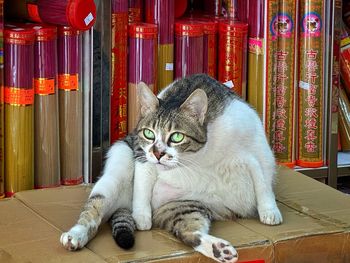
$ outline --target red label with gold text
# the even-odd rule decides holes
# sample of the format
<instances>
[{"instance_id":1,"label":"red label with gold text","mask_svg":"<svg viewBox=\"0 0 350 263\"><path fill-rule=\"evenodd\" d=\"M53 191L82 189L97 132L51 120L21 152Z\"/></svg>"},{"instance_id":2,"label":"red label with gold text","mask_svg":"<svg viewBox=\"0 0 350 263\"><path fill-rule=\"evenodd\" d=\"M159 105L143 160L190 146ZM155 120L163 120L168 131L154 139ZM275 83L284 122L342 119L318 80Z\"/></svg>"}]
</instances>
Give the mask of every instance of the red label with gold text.
<instances>
[{"instance_id":1,"label":"red label with gold text","mask_svg":"<svg viewBox=\"0 0 350 263\"><path fill-rule=\"evenodd\" d=\"M79 88L78 74L59 74L58 77L58 88L62 90L78 90Z\"/></svg>"},{"instance_id":2,"label":"red label with gold text","mask_svg":"<svg viewBox=\"0 0 350 263\"><path fill-rule=\"evenodd\" d=\"M35 94L40 95L47 95L54 94L55 92L55 79L51 78L38 78L34 79L34 88Z\"/></svg>"},{"instance_id":3,"label":"red label with gold text","mask_svg":"<svg viewBox=\"0 0 350 263\"><path fill-rule=\"evenodd\" d=\"M9 87L5 87L4 90L4 102L8 104L15 105L32 105L34 102L34 89L28 89Z\"/></svg>"}]
</instances>

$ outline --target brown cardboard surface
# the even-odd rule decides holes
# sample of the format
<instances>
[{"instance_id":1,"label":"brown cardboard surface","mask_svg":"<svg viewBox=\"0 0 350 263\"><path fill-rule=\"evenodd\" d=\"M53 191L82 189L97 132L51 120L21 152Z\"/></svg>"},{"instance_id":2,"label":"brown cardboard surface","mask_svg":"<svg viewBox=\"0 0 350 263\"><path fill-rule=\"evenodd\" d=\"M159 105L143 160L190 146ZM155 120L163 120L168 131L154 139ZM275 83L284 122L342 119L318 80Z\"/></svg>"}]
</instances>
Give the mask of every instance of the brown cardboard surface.
<instances>
[{"instance_id":1,"label":"brown cardboard surface","mask_svg":"<svg viewBox=\"0 0 350 263\"><path fill-rule=\"evenodd\" d=\"M0 201L0 209L1 213L0 226L0 262L6 263L31 262L39 263L44 262L97 262L95 263L104 262L99 256L86 249L81 250L77 253L68 253L62 248L58 242L60 231L51 225L24 205L19 201L15 199L6 199Z\"/></svg>"},{"instance_id":2,"label":"brown cardboard surface","mask_svg":"<svg viewBox=\"0 0 350 263\"><path fill-rule=\"evenodd\" d=\"M92 251L108 262L128 262L138 260L173 260L180 256L187 258L195 257L202 262L212 262L183 244L171 235L162 230L142 231L136 233L135 247L129 250L124 250L118 247L113 240L109 226L105 223L101 228L95 238L86 245ZM91 186L80 185L82 186L62 187L50 189L24 191L16 194L16 198L44 218L49 222L62 231L68 230L76 221L83 205L91 190ZM273 253L270 241L261 235L242 226L234 222L214 222L211 233L232 243L237 249L241 259L256 259L256 255L267 262L273 262ZM258 246L258 248L252 248L252 244Z\"/></svg>"},{"instance_id":3,"label":"brown cardboard surface","mask_svg":"<svg viewBox=\"0 0 350 263\"><path fill-rule=\"evenodd\" d=\"M279 180L276 191L276 196L278 201L292 208L310 216L332 224L336 224L337 226L350 229L350 196L345 194L322 183L286 168L280 167L278 179Z\"/></svg>"},{"instance_id":4,"label":"brown cardboard surface","mask_svg":"<svg viewBox=\"0 0 350 263\"><path fill-rule=\"evenodd\" d=\"M91 190L91 186L80 185L78 186L65 186L54 188L31 190L20 192L15 194L15 198L23 202L27 206L40 215L55 226L62 231L70 228L77 220L83 206Z\"/></svg>"},{"instance_id":5,"label":"brown cardboard surface","mask_svg":"<svg viewBox=\"0 0 350 263\"><path fill-rule=\"evenodd\" d=\"M46 258L45 262L79 262L82 258L84 262L143 262L195 262L208 263L212 261L202 256L191 248L184 245L168 233L158 229L150 231L137 232L135 247L127 251L119 248L112 238L109 226L104 224L95 238L79 253L65 251L59 244L60 231L66 231L74 224L91 189L91 186L62 187L50 189L27 191L16 194L15 199L0 201L0 211L4 211L8 216L0 217L0 261L9 262L20 259L33 262L40 262L39 257L42 253ZM240 219L235 222L215 222L212 227L211 233L232 243L239 252L240 262L250 260L265 259L265 263L296 262L350 262L350 197L301 174L285 168L279 168L278 183L276 187L276 195L284 220L283 224L278 226L267 226L260 223L258 219ZM16 224L7 223L12 218L21 218L25 218L22 228L15 229ZM15 233L5 245L3 237L13 231ZM21 253L16 253L17 249L21 249ZM13 222L23 222L17 219ZM19 241L22 235L23 241Z\"/></svg>"}]
</instances>

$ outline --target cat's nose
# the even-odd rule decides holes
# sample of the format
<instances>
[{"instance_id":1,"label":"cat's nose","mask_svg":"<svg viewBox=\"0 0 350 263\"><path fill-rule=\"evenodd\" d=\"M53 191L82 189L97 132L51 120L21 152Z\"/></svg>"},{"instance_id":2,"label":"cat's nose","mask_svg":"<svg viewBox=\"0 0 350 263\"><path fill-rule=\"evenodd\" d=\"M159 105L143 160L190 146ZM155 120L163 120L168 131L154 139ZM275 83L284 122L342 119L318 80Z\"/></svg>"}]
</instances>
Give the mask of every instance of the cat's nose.
<instances>
[{"instance_id":1,"label":"cat's nose","mask_svg":"<svg viewBox=\"0 0 350 263\"><path fill-rule=\"evenodd\" d=\"M158 160L160 160L165 154L165 152L154 151L153 153L157 159Z\"/></svg>"}]
</instances>

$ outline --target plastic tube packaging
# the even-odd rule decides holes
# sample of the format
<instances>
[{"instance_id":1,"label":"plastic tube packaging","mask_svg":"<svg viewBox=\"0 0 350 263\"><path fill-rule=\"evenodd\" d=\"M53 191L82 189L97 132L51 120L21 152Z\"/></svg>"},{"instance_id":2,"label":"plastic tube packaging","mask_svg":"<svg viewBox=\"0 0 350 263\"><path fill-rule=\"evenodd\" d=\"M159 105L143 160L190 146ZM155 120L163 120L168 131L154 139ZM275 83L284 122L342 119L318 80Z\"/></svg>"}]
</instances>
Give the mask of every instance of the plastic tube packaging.
<instances>
[{"instance_id":1,"label":"plastic tube packaging","mask_svg":"<svg viewBox=\"0 0 350 263\"><path fill-rule=\"evenodd\" d=\"M186 76L198 73L203 73L203 24L193 21L181 21L175 23L175 65L176 63L175 72L175 79L182 78Z\"/></svg>"},{"instance_id":2,"label":"plastic tube packaging","mask_svg":"<svg viewBox=\"0 0 350 263\"><path fill-rule=\"evenodd\" d=\"M174 76L174 32L175 0L145 0L145 20L147 23L154 24L158 25L158 71L157 69L158 81L157 86L159 90L164 88L173 82Z\"/></svg>"},{"instance_id":3,"label":"plastic tube packaging","mask_svg":"<svg viewBox=\"0 0 350 263\"><path fill-rule=\"evenodd\" d=\"M12 196L15 192L32 189L34 185L34 90L33 86L34 68L34 49L35 31L30 29L10 27L12 28L5 28L4 36L5 40L4 49L5 83L4 91L5 113L5 174L5 186L6 196Z\"/></svg>"},{"instance_id":4,"label":"plastic tube packaging","mask_svg":"<svg viewBox=\"0 0 350 263\"><path fill-rule=\"evenodd\" d=\"M203 3L204 12L209 15L217 16L221 16L222 10L222 0L204 0Z\"/></svg>"},{"instance_id":5,"label":"plastic tube packaging","mask_svg":"<svg viewBox=\"0 0 350 263\"><path fill-rule=\"evenodd\" d=\"M3 62L4 64L3 45L4 47L3 41L4 43L3 34L4 23L3 14L3 1L1 0L0 3L0 199L4 197L5 197L4 173L4 89L4 67Z\"/></svg>"},{"instance_id":6,"label":"plastic tube packaging","mask_svg":"<svg viewBox=\"0 0 350 263\"><path fill-rule=\"evenodd\" d=\"M87 30L92 27L96 19L96 7L93 0L12 0L7 2L5 7L9 18L15 18L23 20L28 20L41 23L41 22L59 25L70 26L78 30Z\"/></svg>"},{"instance_id":7,"label":"plastic tube packaging","mask_svg":"<svg viewBox=\"0 0 350 263\"><path fill-rule=\"evenodd\" d=\"M59 119L60 149L61 183L64 185L69 185L80 184L83 180L83 139L82 135L83 119L82 94L80 74L81 58L81 43L80 32L70 27L58 27L58 81L59 103Z\"/></svg>"},{"instance_id":8,"label":"plastic tube packaging","mask_svg":"<svg viewBox=\"0 0 350 263\"><path fill-rule=\"evenodd\" d=\"M294 117L295 109L295 90L294 86L295 72L295 43L296 33L295 29L296 15L296 2L293 0L280 0L279 5L279 11L277 19L275 22L278 29L278 44L276 56L277 62L276 91L275 120L274 138L272 147L274 151L277 162L292 168L295 164L294 149L294 141L295 121Z\"/></svg>"},{"instance_id":9,"label":"plastic tube packaging","mask_svg":"<svg viewBox=\"0 0 350 263\"><path fill-rule=\"evenodd\" d=\"M264 8L265 0L248 0L249 11L248 20L249 28L248 51L248 64L247 99L250 104L256 109L262 119L263 114L264 94L264 80L263 82L264 74Z\"/></svg>"},{"instance_id":10,"label":"plastic tube packaging","mask_svg":"<svg viewBox=\"0 0 350 263\"><path fill-rule=\"evenodd\" d=\"M34 155L34 188L40 188L55 187L60 185L60 167L59 144L59 121L58 102L57 79L57 28L53 26L34 24L26 24L25 27L30 27L36 31L36 38L34 50L34 91L35 95L34 110Z\"/></svg>"},{"instance_id":11,"label":"plastic tube packaging","mask_svg":"<svg viewBox=\"0 0 350 263\"><path fill-rule=\"evenodd\" d=\"M341 47L340 58L340 72L343 83L343 87L349 96L350 96L350 37L344 25L343 24L342 31Z\"/></svg>"},{"instance_id":12,"label":"plastic tube packaging","mask_svg":"<svg viewBox=\"0 0 350 263\"><path fill-rule=\"evenodd\" d=\"M112 3L112 44L112 68L110 100L111 100L110 105L110 142L111 144L117 140L123 138L127 135L127 96L128 98L127 89L127 57L128 17L128 0L113 0Z\"/></svg>"},{"instance_id":13,"label":"plastic tube packaging","mask_svg":"<svg viewBox=\"0 0 350 263\"><path fill-rule=\"evenodd\" d=\"M141 0L129 0L128 3L128 18L129 24L143 21L143 15L142 17L143 11L143 1Z\"/></svg>"},{"instance_id":14,"label":"plastic tube packaging","mask_svg":"<svg viewBox=\"0 0 350 263\"><path fill-rule=\"evenodd\" d=\"M301 27L299 39L299 96L298 119L298 143L297 166L314 168L323 166L323 112L324 108L323 103L324 90L323 79L324 69L323 71L324 32L323 25L324 21L323 16L324 10L323 1L312 1L304 0L300 2Z\"/></svg>"},{"instance_id":15,"label":"plastic tube packaging","mask_svg":"<svg viewBox=\"0 0 350 263\"><path fill-rule=\"evenodd\" d=\"M222 82L232 82L232 89L240 96L244 99L246 99L247 56L247 44L248 28L248 24L236 21L228 20L219 22L219 49L218 66L219 64L218 73L218 80Z\"/></svg>"},{"instance_id":16,"label":"plastic tube packaging","mask_svg":"<svg viewBox=\"0 0 350 263\"><path fill-rule=\"evenodd\" d=\"M203 72L216 79L217 77L217 26L215 22L213 21L208 20L206 21L200 21L203 25Z\"/></svg>"},{"instance_id":17,"label":"plastic tube packaging","mask_svg":"<svg viewBox=\"0 0 350 263\"><path fill-rule=\"evenodd\" d=\"M340 89L339 100L339 126L340 138L341 146L343 151L350 151L350 102L346 94L344 89Z\"/></svg>"},{"instance_id":18,"label":"plastic tube packaging","mask_svg":"<svg viewBox=\"0 0 350 263\"><path fill-rule=\"evenodd\" d=\"M139 105L137 97L137 86L141 81L147 84L150 89L155 93L157 92L156 84L157 86L157 26L153 24L140 23L136 24L129 25L129 57L128 90L128 128L129 132L132 132L136 126L139 118Z\"/></svg>"}]
</instances>

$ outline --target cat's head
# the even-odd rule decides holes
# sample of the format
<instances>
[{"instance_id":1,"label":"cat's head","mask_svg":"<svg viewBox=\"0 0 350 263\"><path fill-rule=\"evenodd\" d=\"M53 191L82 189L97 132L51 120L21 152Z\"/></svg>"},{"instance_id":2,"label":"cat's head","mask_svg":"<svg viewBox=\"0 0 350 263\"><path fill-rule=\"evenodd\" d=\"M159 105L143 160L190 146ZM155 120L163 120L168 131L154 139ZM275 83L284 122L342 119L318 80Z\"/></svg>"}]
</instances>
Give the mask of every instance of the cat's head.
<instances>
[{"instance_id":1,"label":"cat's head","mask_svg":"<svg viewBox=\"0 0 350 263\"><path fill-rule=\"evenodd\" d=\"M201 89L195 90L191 95L186 98L174 98L166 102L156 97L146 84L140 83L137 88L138 90L138 99L140 107L140 118L136 129L139 144L145 154L147 161L156 164L161 169L168 169L180 166L188 166L192 155L198 151L205 145L207 138L205 119L207 113L208 103L208 99L206 93Z\"/></svg>"}]
</instances>

